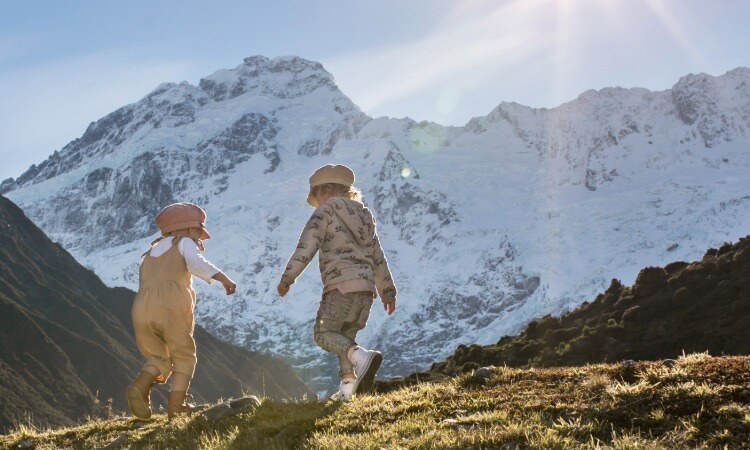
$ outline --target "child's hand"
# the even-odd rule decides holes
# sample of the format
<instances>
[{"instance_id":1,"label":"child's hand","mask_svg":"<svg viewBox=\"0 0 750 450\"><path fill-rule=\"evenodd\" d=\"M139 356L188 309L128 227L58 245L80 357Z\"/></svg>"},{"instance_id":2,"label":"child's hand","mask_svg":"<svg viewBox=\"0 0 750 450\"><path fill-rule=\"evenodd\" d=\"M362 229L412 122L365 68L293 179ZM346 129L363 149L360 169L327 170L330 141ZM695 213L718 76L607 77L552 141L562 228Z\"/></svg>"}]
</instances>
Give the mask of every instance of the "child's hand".
<instances>
[{"instance_id":1,"label":"child's hand","mask_svg":"<svg viewBox=\"0 0 750 450\"><path fill-rule=\"evenodd\" d=\"M236 288L236 284L228 277L222 272L218 272L220 273L215 274L212 278L222 283L226 291L227 295L235 294Z\"/></svg>"},{"instance_id":2,"label":"child's hand","mask_svg":"<svg viewBox=\"0 0 750 450\"><path fill-rule=\"evenodd\" d=\"M282 297L284 297L288 292L290 288L290 286L283 282L280 282L278 286L277 287L278 294Z\"/></svg>"},{"instance_id":3,"label":"child's hand","mask_svg":"<svg viewBox=\"0 0 750 450\"><path fill-rule=\"evenodd\" d=\"M237 285L232 280L227 278L227 282L222 283L226 291L227 295L231 295L235 293Z\"/></svg>"},{"instance_id":4,"label":"child's hand","mask_svg":"<svg viewBox=\"0 0 750 450\"><path fill-rule=\"evenodd\" d=\"M386 312L387 310L388 315L392 315L395 312L396 308L396 301L394 300L395 301L384 303L384 308Z\"/></svg>"}]
</instances>

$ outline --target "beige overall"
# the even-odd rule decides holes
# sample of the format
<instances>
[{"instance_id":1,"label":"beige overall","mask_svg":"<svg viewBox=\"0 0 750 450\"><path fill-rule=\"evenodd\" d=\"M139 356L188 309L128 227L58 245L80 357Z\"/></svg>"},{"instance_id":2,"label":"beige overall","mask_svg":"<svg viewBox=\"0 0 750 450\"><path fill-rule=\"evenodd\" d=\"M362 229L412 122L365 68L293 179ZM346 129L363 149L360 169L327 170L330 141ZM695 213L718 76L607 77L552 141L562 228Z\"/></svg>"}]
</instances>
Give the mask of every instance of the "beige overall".
<instances>
[{"instance_id":1,"label":"beige overall","mask_svg":"<svg viewBox=\"0 0 750 450\"><path fill-rule=\"evenodd\" d=\"M172 247L165 253L155 258L147 252L140 267L139 290L132 309L132 318L137 346L147 359L146 366L153 366L161 372L156 381L163 384L173 371L185 374L192 377L196 366L196 349L193 337L194 325L194 309L196 294L192 287L192 278L185 261L178 249L178 244L181 238L174 238Z\"/></svg>"}]
</instances>

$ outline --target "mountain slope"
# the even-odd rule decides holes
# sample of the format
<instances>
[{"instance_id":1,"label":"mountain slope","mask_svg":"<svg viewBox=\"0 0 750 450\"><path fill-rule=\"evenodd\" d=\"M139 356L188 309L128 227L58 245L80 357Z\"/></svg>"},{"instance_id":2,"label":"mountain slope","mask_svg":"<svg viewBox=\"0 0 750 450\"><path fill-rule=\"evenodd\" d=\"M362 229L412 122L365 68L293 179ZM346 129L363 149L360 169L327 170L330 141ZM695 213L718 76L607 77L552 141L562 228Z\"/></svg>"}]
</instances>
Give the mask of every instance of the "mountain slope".
<instances>
[{"instance_id":1,"label":"mountain slope","mask_svg":"<svg viewBox=\"0 0 750 450\"><path fill-rule=\"evenodd\" d=\"M130 310L134 297L134 292L123 288L107 288L93 273L76 262L71 255L47 238L13 203L0 195L0 374L0 429L28 420L38 424L69 424L87 414L96 414L95 396L104 402L111 397L115 410L126 410L123 391L143 362L135 345L130 322ZM193 385L196 398L212 400L224 396L238 395L244 390L277 398L300 397L309 391L286 364L269 356L249 352L217 340L200 327L196 327L199 364ZM163 397L158 391L155 399Z\"/></svg>"},{"instance_id":2,"label":"mountain slope","mask_svg":"<svg viewBox=\"0 0 750 450\"><path fill-rule=\"evenodd\" d=\"M333 161L351 165L374 213L400 294L400 311L392 318L375 311L361 337L362 343L385 351L384 375L400 375L423 369L461 342L493 343L498 335L516 333L533 318L566 312L607 287L612 276L632 283L640 267L699 257L704 248L745 235L750 227L750 152L750 70L741 67L720 76L687 75L666 91L613 88L591 91L554 109L535 109L508 102L458 128L407 119L369 118L339 90L322 65L296 57L275 58L251 57L234 69L219 71L196 84L163 84L144 98L93 123L82 136L14 180L5 180L0 188L40 226L108 284L135 287L138 256L157 232L152 217L167 203L177 200L204 204L215 239L208 243L207 256L235 277L240 284L236 301L228 302L216 291L199 287L198 321L223 339L253 349L282 354L322 390L336 374L333 358L317 349L310 337L320 286L315 267L307 271L283 301L274 291L280 272L311 210L304 203L308 177L315 168Z\"/></svg>"},{"instance_id":3,"label":"mountain slope","mask_svg":"<svg viewBox=\"0 0 750 450\"><path fill-rule=\"evenodd\" d=\"M690 263L674 262L663 267L649 267L641 270L633 286L624 286L615 278L607 290L595 299L560 317L547 316L531 323L518 336L505 336L492 346L462 345L443 362L435 363L429 371L412 374L404 378L380 382L380 389L387 390L416 382L454 376L488 365L517 367L540 366L570 366L627 360L651 360L673 358L682 353L707 352L713 355L750 355L750 235L733 244L725 244L718 249L709 249L701 260Z\"/></svg>"}]
</instances>

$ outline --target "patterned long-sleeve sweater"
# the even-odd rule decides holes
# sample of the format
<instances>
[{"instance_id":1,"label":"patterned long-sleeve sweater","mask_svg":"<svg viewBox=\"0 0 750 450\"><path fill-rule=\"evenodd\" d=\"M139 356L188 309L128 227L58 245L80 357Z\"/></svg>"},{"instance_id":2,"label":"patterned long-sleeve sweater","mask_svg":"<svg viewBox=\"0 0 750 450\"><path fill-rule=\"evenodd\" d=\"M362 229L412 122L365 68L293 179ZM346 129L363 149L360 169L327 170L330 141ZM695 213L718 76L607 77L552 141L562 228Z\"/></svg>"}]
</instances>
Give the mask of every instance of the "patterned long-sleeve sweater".
<instances>
[{"instance_id":1,"label":"patterned long-sleeve sweater","mask_svg":"<svg viewBox=\"0 0 750 450\"><path fill-rule=\"evenodd\" d=\"M375 221L370 211L359 202L339 197L333 197L316 209L302 231L297 248L290 259L282 276L282 282L292 285L319 250L319 266L324 287L351 280L364 279L374 283L383 302L395 301L397 291L376 231Z\"/></svg>"}]
</instances>

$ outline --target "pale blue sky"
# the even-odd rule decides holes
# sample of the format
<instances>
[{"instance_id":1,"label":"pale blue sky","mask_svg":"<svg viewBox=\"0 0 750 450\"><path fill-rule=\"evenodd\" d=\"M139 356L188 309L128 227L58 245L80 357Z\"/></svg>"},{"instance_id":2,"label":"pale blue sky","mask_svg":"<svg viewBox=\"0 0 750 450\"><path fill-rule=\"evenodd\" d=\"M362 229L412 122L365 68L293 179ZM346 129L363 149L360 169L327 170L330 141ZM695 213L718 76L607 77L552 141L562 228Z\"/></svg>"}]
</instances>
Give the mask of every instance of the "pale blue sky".
<instances>
[{"instance_id":1,"label":"pale blue sky","mask_svg":"<svg viewBox=\"0 0 750 450\"><path fill-rule=\"evenodd\" d=\"M587 89L614 86L668 89L682 74L702 72L718 75L738 66L750 66L750 2L742 0L470 0L274 1L31 1L2 2L0 15L0 180L16 175L83 133L87 124L127 103L135 102L163 81L196 81L218 69L237 66L245 56L260 54L268 56L296 55L323 63L349 97L369 115L433 120L442 124L462 125L473 116L484 115L502 101L514 101L531 106L551 107L572 99Z\"/></svg>"}]
</instances>

